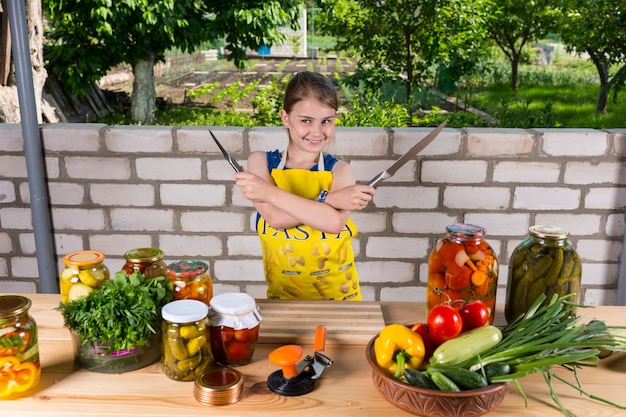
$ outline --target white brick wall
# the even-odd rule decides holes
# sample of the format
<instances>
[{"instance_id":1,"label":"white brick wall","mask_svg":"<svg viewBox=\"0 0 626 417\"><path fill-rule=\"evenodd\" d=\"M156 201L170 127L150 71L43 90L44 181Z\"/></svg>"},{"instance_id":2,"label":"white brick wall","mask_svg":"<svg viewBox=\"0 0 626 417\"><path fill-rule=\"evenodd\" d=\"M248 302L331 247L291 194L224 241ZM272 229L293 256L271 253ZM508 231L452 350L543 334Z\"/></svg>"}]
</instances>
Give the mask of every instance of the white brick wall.
<instances>
[{"instance_id":1,"label":"white brick wall","mask_svg":"<svg viewBox=\"0 0 626 417\"><path fill-rule=\"evenodd\" d=\"M500 259L499 301L503 301L508 272L508 260L515 247L527 236L527 228L534 224L554 224L570 229L572 242L583 260L583 301L589 304L614 304L625 225L624 212L626 208L625 130L598 131L590 129L445 129L431 145L379 187L373 205L352 216L360 231L354 245L365 300L424 301L428 256L437 240L444 236L446 225L456 222L476 223L487 228L487 237ZM209 136L207 127L109 126L98 124L43 125L42 134L57 263L68 252L83 249L99 249L107 255L106 263L113 273L123 266L123 252L136 247L157 246L165 252L167 262L185 258L198 258L208 263L216 292L245 291L258 298L265 295L260 245L254 231L255 214L251 204L242 197L232 180L233 171ZM36 292L39 284L28 180L20 125L0 124L0 292ZM336 138L327 150L354 166L359 182L367 182L432 129L338 128ZM283 128L211 127L229 152L244 165L250 151L284 148L288 140Z\"/></svg>"}]
</instances>

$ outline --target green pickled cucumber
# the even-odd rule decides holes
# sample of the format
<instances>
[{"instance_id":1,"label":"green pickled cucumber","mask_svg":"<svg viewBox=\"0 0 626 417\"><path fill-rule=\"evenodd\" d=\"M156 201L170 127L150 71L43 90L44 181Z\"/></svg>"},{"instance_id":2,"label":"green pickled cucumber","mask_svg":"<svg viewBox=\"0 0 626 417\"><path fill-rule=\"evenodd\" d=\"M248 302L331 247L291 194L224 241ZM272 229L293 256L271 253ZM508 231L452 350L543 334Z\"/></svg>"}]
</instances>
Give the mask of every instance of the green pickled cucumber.
<instances>
[{"instance_id":1,"label":"green pickled cucumber","mask_svg":"<svg viewBox=\"0 0 626 417\"><path fill-rule=\"evenodd\" d=\"M188 339L193 339L203 335L206 333L206 328L204 322L199 322L193 325L185 325L180 328L180 334L183 338Z\"/></svg>"},{"instance_id":2,"label":"green pickled cucumber","mask_svg":"<svg viewBox=\"0 0 626 417\"><path fill-rule=\"evenodd\" d=\"M564 252L564 259L562 269L557 280L562 282L567 280L572 273L575 267L576 260L574 254L571 252Z\"/></svg>"},{"instance_id":3,"label":"green pickled cucumber","mask_svg":"<svg viewBox=\"0 0 626 417\"><path fill-rule=\"evenodd\" d=\"M545 285L549 287L555 284L561 272L563 264L563 248L555 248L553 252L553 260L548 270L545 275L544 281Z\"/></svg>"},{"instance_id":4,"label":"green pickled cucumber","mask_svg":"<svg viewBox=\"0 0 626 417\"><path fill-rule=\"evenodd\" d=\"M177 370L184 372L192 371L200 364L202 355L197 354L186 359L178 361L176 365L177 366Z\"/></svg>"},{"instance_id":5,"label":"green pickled cucumber","mask_svg":"<svg viewBox=\"0 0 626 417\"><path fill-rule=\"evenodd\" d=\"M169 350L174 358L181 361L185 359L189 356L186 348L184 343L181 339L177 338L167 338L167 350Z\"/></svg>"},{"instance_id":6,"label":"green pickled cucumber","mask_svg":"<svg viewBox=\"0 0 626 417\"><path fill-rule=\"evenodd\" d=\"M540 279L550 268L553 262L553 258L547 254L540 258L533 264L531 268L533 279L534 280Z\"/></svg>"},{"instance_id":7,"label":"green pickled cucumber","mask_svg":"<svg viewBox=\"0 0 626 417\"><path fill-rule=\"evenodd\" d=\"M186 346L188 351L190 355L194 355L198 353L206 344L207 343L206 336L202 335L188 341L187 345Z\"/></svg>"},{"instance_id":8,"label":"green pickled cucumber","mask_svg":"<svg viewBox=\"0 0 626 417\"><path fill-rule=\"evenodd\" d=\"M518 249L513 252L510 265L515 270L523 264L526 258L526 255L527 251Z\"/></svg>"},{"instance_id":9,"label":"green pickled cucumber","mask_svg":"<svg viewBox=\"0 0 626 417\"><path fill-rule=\"evenodd\" d=\"M545 293L547 288L543 280L537 279L531 284L525 298L524 297L525 306L524 311L528 310L540 295Z\"/></svg>"},{"instance_id":10,"label":"green pickled cucumber","mask_svg":"<svg viewBox=\"0 0 626 417\"><path fill-rule=\"evenodd\" d=\"M530 273L527 272L518 280L514 287L509 289L510 292L508 298L507 296L508 301L505 306L505 315L508 322L514 319L525 311L526 305L525 301L532 281Z\"/></svg>"}]
</instances>

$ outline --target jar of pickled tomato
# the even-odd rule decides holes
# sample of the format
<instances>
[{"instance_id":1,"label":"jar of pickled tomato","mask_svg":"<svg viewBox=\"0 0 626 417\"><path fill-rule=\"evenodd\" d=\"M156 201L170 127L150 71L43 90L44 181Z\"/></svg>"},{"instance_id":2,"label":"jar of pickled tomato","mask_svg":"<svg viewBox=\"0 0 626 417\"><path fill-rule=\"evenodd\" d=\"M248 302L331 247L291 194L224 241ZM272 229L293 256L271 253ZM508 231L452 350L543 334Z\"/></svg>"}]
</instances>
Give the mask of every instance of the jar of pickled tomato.
<instances>
[{"instance_id":1,"label":"jar of pickled tomato","mask_svg":"<svg viewBox=\"0 0 626 417\"><path fill-rule=\"evenodd\" d=\"M202 374L211 361L211 353L208 338L208 307L205 303L195 300L175 300L162 307L162 336L161 367L164 374L172 379L182 381L192 381Z\"/></svg>"},{"instance_id":2,"label":"jar of pickled tomato","mask_svg":"<svg viewBox=\"0 0 626 417\"><path fill-rule=\"evenodd\" d=\"M210 337L211 349L215 362L223 366L238 366L247 364L251 362L258 339L260 323L262 318L254 299L249 295L242 293L224 293L212 298L209 310L210 326Z\"/></svg>"},{"instance_id":3,"label":"jar of pickled tomato","mask_svg":"<svg viewBox=\"0 0 626 417\"><path fill-rule=\"evenodd\" d=\"M428 272L428 281L426 305L428 311L438 304L457 301L464 302L475 300L482 300L490 310L490 324L494 321L498 270L498 262L495 252L484 238L486 232L483 227L475 225L458 223L447 226L448 235L439 241L429 257Z\"/></svg>"},{"instance_id":4,"label":"jar of pickled tomato","mask_svg":"<svg viewBox=\"0 0 626 417\"><path fill-rule=\"evenodd\" d=\"M31 300L25 297L16 295L5 295L0 297L0 399L9 399L18 398L28 394L28 390L37 386L39 382L41 373L38 342L37 325L35 321L28 313L31 306Z\"/></svg>"},{"instance_id":5,"label":"jar of pickled tomato","mask_svg":"<svg viewBox=\"0 0 626 417\"><path fill-rule=\"evenodd\" d=\"M182 260L172 263L167 266L168 279L173 283L173 300L186 299L194 299L210 305L210 301L213 295L213 283L207 272L208 266L206 263L196 260Z\"/></svg>"},{"instance_id":6,"label":"jar of pickled tomato","mask_svg":"<svg viewBox=\"0 0 626 417\"><path fill-rule=\"evenodd\" d=\"M147 278L155 278L161 276L166 277L167 275L166 271L167 266L164 260L164 252L157 248L137 248L127 251L124 255L126 262L122 269L126 274L130 275L137 269Z\"/></svg>"},{"instance_id":7,"label":"jar of pickled tomato","mask_svg":"<svg viewBox=\"0 0 626 417\"><path fill-rule=\"evenodd\" d=\"M101 287L103 282L110 278L109 270L104 263L105 255L101 252L93 250L85 250L70 253L61 259L65 265L59 277L60 284L61 302L66 303L86 295L90 292Z\"/></svg>"}]
</instances>

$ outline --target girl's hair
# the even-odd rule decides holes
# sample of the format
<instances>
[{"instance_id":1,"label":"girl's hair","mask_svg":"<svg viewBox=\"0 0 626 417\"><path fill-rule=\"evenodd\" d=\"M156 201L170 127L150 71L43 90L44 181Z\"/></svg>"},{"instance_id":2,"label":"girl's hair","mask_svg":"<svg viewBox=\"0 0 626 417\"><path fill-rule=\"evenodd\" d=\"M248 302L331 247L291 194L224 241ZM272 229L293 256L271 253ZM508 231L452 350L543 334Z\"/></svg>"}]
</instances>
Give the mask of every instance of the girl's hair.
<instances>
[{"instance_id":1,"label":"girl's hair","mask_svg":"<svg viewBox=\"0 0 626 417\"><path fill-rule=\"evenodd\" d=\"M333 83L326 77L316 72L304 71L295 74L289 82L285 90L283 102L283 107L286 112L290 113L294 105L298 102L308 98L314 98L337 111L338 109L338 99L336 89Z\"/></svg>"}]
</instances>

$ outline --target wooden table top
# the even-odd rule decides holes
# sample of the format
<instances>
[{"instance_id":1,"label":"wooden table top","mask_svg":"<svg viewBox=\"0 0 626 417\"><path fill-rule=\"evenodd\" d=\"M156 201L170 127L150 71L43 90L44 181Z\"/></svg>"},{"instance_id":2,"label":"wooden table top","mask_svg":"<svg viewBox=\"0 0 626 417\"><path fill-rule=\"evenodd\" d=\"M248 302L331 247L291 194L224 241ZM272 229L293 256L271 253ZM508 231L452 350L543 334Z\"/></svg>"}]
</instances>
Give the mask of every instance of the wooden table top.
<instances>
[{"instance_id":1,"label":"wooden table top","mask_svg":"<svg viewBox=\"0 0 626 417\"><path fill-rule=\"evenodd\" d=\"M235 416L410 416L385 400L375 389L365 355L365 343L327 343L325 353L335 361L315 383L315 388L310 394L294 397L285 397L277 395L268 390L265 383L269 374L278 369L267 360L267 354L280 345L261 339L251 364L237 368L245 377L243 396L237 403L223 406L204 406L194 399L192 382L180 382L169 379L162 373L158 362L141 370L120 374L103 374L86 371L76 366L69 332L63 325L62 316L55 309L59 303L59 296L46 294L23 294L32 300L31 314L38 323L42 375L40 384L32 395L18 400L0 401L0 416L204 416L208 415ZM563 416L552 400L546 384L540 375L532 375L519 380L528 398L528 406L513 384L509 384L505 401L488 416ZM598 368L585 369L578 373L583 386L588 392L626 406L623 388L626 377L626 354L620 353L603 360ZM600 403L584 397L569 387L556 383L557 391L565 407L578 416L610 417L623 416L626 412ZM379 304L386 323L393 322L407 324L424 320L425 310L423 303L384 302ZM626 325L626 307L606 306L583 310L582 315L603 320L609 324ZM305 354L312 353L312 345L302 345ZM271 300L258 300L268 305ZM499 309L497 317L504 316ZM321 318L318 324L325 324Z\"/></svg>"}]
</instances>

